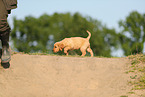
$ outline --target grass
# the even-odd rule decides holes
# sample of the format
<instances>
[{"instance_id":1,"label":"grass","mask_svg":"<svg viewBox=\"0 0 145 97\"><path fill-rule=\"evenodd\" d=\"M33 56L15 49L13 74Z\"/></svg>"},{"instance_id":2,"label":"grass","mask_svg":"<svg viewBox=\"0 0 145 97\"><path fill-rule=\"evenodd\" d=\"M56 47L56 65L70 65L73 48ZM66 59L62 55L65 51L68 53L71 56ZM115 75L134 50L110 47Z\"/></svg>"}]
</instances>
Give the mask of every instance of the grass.
<instances>
[{"instance_id":1,"label":"grass","mask_svg":"<svg viewBox=\"0 0 145 97\"><path fill-rule=\"evenodd\" d=\"M11 52L12 55L17 54L22 54L35 55L44 55L53 56L57 56L70 57L81 57L79 58L87 57L91 57L90 55L80 56L82 55L73 54L75 55L70 55L66 56L65 54L60 55L56 54L50 54L47 52L38 52L32 53L18 52ZM119 58L117 57L109 57L99 56L95 56L93 57L100 58Z\"/></svg>"},{"instance_id":2,"label":"grass","mask_svg":"<svg viewBox=\"0 0 145 97\"><path fill-rule=\"evenodd\" d=\"M132 55L127 57L131 60L130 70L126 73L130 73L130 72L134 73L134 76L130 76L131 79L133 79L133 81L128 82L135 87L132 89L135 90L145 89L145 55L141 54L136 54L138 55Z\"/></svg>"},{"instance_id":3,"label":"grass","mask_svg":"<svg viewBox=\"0 0 145 97\"><path fill-rule=\"evenodd\" d=\"M121 96L119 97L129 97L125 95Z\"/></svg>"}]
</instances>

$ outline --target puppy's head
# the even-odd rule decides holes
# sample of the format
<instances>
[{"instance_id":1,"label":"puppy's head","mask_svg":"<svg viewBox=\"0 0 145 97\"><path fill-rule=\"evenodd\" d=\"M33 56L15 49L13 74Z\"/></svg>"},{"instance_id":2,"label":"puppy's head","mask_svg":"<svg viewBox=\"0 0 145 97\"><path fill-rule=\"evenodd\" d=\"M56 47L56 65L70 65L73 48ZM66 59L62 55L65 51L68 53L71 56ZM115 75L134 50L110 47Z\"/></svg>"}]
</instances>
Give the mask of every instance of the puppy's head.
<instances>
[{"instance_id":1,"label":"puppy's head","mask_svg":"<svg viewBox=\"0 0 145 97\"><path fill-rule=\"evenodd\" d=\"M56 42L54 45L53 52L57 53L60 49L61 50L61 52L64 47L64 45L59 42Z\"/></svg>"}]
</instances>

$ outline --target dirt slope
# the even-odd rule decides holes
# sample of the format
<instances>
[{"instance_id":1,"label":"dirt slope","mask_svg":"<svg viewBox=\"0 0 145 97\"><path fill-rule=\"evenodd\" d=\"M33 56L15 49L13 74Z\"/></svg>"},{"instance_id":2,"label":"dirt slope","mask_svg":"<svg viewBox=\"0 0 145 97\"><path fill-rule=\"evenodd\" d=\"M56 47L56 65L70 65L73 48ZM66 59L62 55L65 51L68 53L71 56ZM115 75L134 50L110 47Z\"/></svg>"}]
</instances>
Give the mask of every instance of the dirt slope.
<instances>
[{"instance_id":1,"label":"dirt slope","mask_svg":"<svg viewBox=\"0 0 145 97\"><path fill-rule=\"evenodd\" d=\"M13 56L12 54L11 67L8 69L4 69L0 66L0 97L119 97L123 95L128 95L127 92L129 92L131 88L127 83L128 83L129 75L125 74L126 68L127 63L128 64L129 60L126 58L100 58L92 57L94 58L88 57L68 57L58 56L36 55L18 54L14 54ZM130 96L128 97L137 97L134 95Z\"/></svg>"}]
</instances>

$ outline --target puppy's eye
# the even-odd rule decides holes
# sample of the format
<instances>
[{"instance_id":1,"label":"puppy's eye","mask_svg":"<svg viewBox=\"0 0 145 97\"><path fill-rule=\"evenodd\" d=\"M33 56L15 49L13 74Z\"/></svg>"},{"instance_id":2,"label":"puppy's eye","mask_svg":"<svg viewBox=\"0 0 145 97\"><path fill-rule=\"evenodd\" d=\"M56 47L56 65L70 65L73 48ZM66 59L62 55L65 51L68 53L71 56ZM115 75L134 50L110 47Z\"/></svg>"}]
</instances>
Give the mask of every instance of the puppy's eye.
<instances>
[{"instance_id":1,"label":"puppy's eye","mask_svg":"<svg viewBox=\"0 0 145 97\"><path fill-rule=\"evenodd\" d=\"M57 48L57 46L54 47Z\"/></svg>"}]
</instances>

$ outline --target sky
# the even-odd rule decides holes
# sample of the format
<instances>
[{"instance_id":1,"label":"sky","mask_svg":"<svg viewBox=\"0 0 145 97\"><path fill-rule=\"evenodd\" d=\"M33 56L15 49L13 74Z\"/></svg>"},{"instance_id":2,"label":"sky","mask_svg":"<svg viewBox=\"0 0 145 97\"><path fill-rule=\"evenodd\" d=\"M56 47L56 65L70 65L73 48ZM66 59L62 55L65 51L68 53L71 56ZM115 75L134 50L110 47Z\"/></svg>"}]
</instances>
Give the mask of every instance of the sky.
<instances>
[{"instance_id":1,"label":"sky","mask_svg":"<svg viewBox=\"0 0 145 97\"><path fill-rule=\"evenodd\" d=\"M18 19L23 19L27 16L33 16L37 18L44 14L52 15L52 14L56 12L59 13L65 13L69 12L73 14L74 13L78 12L84 16L89 16L100 21L108 27L110 28L114 28L119 31L120 27L119 29L118 22L121 20L125 20L126 17L133 11L137 11L141 14L145 14L145 0L18 0L18 8L14 9L10 15L9 14L8 21L10 25L12 29L13 28L13 24L12 19L14 16ZM120 55L118 56L123 56L121 55Z\"/></svg>"},{"instance_id":2,"label":"sky","mask_svg":"<svg viewBox=\"0 0 145 97\"><path fill-rule=\"evenodd\" d=\"M74 13L78 12L84 16L89 16L102 22L102 23L108 25L106 26L110 28L114 28L118 29L119 28L118 25L119 20L125 20L125 17L129 15L129 13L133 11L137 11L142 14L144 14L145 12L145 0L18 0L18 8L11 11L13 12L9 15L8 20L11 26L12 26L12 19L15 15L17 19L23 19L27 16L33 16L37 18L45 13L51 15L56 12L59 13L64 13L69 12L73 14Z\"/></svg>"}]
</instances>

